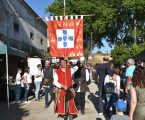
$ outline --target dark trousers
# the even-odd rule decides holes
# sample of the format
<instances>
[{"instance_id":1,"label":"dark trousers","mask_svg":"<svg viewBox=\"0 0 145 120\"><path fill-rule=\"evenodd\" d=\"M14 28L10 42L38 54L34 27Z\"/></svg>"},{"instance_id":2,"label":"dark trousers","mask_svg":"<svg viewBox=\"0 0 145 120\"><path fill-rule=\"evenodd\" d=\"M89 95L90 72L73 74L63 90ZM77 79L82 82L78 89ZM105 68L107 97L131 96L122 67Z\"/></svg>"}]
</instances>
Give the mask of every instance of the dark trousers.
<instances>
[{"instance_id":1,"label":"dark trousers","mask_svg":"<svg viewBox=\"0 0 145 120\"><path fill-rule=\"evenodd\" d=\"M77 92L76 95L75 99L75 103L77 107L81 107L79 108L84 111L85 107L85 93L79 92Z\"/></svg>"}]
</instances>

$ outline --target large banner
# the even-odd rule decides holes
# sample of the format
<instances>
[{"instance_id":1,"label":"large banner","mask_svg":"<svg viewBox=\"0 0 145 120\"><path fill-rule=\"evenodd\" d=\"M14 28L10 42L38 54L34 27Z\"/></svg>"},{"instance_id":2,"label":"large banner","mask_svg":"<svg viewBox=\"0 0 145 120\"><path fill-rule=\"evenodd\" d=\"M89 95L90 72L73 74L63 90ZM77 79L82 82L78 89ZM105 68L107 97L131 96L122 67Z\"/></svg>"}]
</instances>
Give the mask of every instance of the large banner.
<instances>
[{"instance_id":1,"label":"large banner","mask_svg":"<svg viewBox=\"0 0 145 120\"><path fill-rule=\"evenodd\" d=\"M83 19L69 19L65 20L49 20L48 23L48 37L50 48L50 53L51 57L79 57L83 56Z\"/></svg>"}]
</instances>

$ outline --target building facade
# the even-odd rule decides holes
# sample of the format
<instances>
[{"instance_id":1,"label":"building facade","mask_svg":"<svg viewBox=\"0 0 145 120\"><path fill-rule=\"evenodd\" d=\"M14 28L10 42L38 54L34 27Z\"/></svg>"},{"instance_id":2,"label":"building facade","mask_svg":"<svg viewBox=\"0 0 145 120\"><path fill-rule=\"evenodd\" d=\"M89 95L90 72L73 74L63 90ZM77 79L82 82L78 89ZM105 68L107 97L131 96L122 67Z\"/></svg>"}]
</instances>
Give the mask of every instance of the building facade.
<instances>
[{"instance_id":1,"label":"building facade","mask_svg":"<svg viewBox=\"0 0 145 120\"><path fill-rule=\"evenodd\" d=\"M1 93L0 96L0 100L6 100L6 91L7 81L9 81L9 86L10 85L10 81L7 76L15 78L18 66L19 67L20 67L24 70L25 65L26 67L27 56L36 56L40 58L44 57L47 51L47 26L43 20L42 19L38 19L37 20L38 16L27 3L23 0L0 0L0 89Z\"/></svg>"},{"instance_id":2,"label":"building facade","mask_svg":"<svg viewBox=\"0 0 145 120\"><path fill-rule=\"evenodd\" d=\"M41 57L44 56L47 50L47 26L43 20L42 19L38 19L37 20L38 16L30 7L24 0L1 0L0 3L0 15L1 13L0 22L0 41L9 46L25 52L26 54L30 54Z\"/></svg>"}]
</instances>

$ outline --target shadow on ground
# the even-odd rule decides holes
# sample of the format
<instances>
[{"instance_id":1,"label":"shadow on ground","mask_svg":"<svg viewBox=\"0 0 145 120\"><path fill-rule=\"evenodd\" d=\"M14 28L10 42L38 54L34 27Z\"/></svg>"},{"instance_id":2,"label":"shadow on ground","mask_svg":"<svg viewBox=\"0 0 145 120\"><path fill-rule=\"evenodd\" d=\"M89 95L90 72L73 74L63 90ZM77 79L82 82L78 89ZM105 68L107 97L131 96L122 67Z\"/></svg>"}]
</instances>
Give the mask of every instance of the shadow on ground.
<instances>
[{"instance_id":1,"label":"shadow on ground","mask_svg":"<svg viewBox=\"0 0 145 120\"><path fill-rule=\"evenodd\" d=\"M28 116L29 114L29 110L26 110L22 108L22 105L24 104L14 104L16 103L10 104L9 110L6 102L0 102L0 107L1 105L0 110L0 120L22 120L22 119L24 116Z\"/></svg>"},{"instance_id":2,"label":"shadow on ground","mask_svg":"<svg viewBox=\"0 0 145 120\"><path fill-rule=\"evenodd\" d=\"M92 101L93 104L97 112L98 112L98 106L99 98L94 95L95 94L91 94L87 96L89 97L87 98L91 101Z\"/></svg>"}]
</instances>

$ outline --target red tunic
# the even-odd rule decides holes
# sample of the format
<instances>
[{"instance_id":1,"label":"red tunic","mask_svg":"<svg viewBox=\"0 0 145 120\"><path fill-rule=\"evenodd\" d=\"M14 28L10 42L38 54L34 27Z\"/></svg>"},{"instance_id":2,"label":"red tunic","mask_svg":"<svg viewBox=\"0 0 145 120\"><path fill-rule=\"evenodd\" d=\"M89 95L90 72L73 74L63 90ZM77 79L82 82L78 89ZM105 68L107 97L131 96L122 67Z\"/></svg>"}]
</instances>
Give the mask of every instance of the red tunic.
<instances>
[{"instance_id":1,"label":"red tunic","mask_svg":"<svg viewBox=\"0 0 145 120\"><path fill-rule=\"evenodd\" d=\"M56 110L55 112L61 115L65 115L66 113L70 114L75 115L77 114L77 110L75 105L74 98L68 101L68 106L67 108L69 109L64 109L66 108L65 99L66 92L62 89L61 89L60 93L59 102L57 104ZM72 86L72 79L71 72L70 68L66 68L66 73L59 68L59 69L56 70L56 72L58 76L58 82L63 85L65 85L69 87ZM66 75L66 79L65 77ZM56 103L56 100L55 101Z\"/></svg>"}]
</instances>

